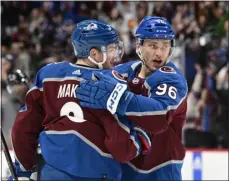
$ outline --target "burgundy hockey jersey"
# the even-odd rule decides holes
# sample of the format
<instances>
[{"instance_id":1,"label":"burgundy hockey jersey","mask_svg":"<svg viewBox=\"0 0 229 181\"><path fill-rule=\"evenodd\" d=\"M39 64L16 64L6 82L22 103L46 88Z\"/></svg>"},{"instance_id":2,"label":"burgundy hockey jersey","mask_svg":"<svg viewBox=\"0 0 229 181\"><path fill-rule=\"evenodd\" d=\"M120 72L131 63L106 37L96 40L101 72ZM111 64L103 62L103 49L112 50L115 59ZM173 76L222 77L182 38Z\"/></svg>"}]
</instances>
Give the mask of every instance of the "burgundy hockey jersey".
<instances>
[{"instance_id":1,"label":"burgundy hockey jersey","mask_svg":"<svg viewBox=\"0 0 229 181\"><path fill-rule=\"evenodd\" d=\"M145 79L138 78L138 73L141 67L141 61L134 61L116 66L115 68L128 82L130 90L136 94L132 99L127 108L125 115L127 118L147 131L152 132L152 139L151 137L152 147L151 152L147 155L143 156L139 156L127 164L123 164L123 180L165 180L169 179L175 180L180 178L180 173L183 160L185 156L185 149L182 143L182 128L186 118L187 100L186 102L187 90L187 84L185 78L172 62L168 62L167 65L157 70L144 80ZM169 178L166 176L171 175Z\"/></svg>"},{"instance_id":2,"label":"burgundy hockey jersey","mask_svg":"<svg viewBox=\"0 0 229 181\"><path fill-rule=\"evenodd\" d=\"M105 174L108 178L118 180L121 178L121 169L120 162L127 162L136 157L139 153L139 144L137 135L131 130L132 126L131 123L125 120L121 120L115 115L111 115L110 112L103 110L95 110L80 107L79 102L76 98L75 91L79 85L80 81L92 78L92 71L102 71L65 62L49 64L41 69L38 73L34 84L27 94L25 100L25 106L21 108L12 130L12 142L16 157L24 169L29 170L36 164L35 159L37 146L40 144L42 154L46 163L56 168L78 177L101 178Z\"/></svg>"}]
</instances>

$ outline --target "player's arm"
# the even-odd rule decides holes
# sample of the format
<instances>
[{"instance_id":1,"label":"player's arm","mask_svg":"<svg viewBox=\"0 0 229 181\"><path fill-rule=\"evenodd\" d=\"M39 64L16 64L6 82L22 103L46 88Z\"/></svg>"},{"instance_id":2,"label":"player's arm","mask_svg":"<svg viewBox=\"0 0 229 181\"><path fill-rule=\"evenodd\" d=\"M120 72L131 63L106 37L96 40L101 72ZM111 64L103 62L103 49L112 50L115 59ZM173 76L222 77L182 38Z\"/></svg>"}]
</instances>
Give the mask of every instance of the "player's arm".
<instances>
[{"instance_id":1,"label":"player's arm","mask_svg":"<svg viewBox=\"0 0 229 181\"><path fill-rule=\"evenodd\" d=\"M16 118L15 122L13 126L11 135L12 139L13 148L15 153L15 155L20 164L22 170L32 170L36 163L35 159L36 155L36 152L38 144L38 139L40 131L43 129L42 124L45 114L44 115L43 104L43 95L42 84L39 79L39 73L37 74L35 82L31 88L27 93L25 99L25 104L20 110Z\"/></svg>"},{"instance_id":2,"label":"player's arm","mask_svg":"<svg viewBox=\"0 0 229 181\"><path fill-rule=\"evenodd\" d=\"M81 87L77 91L77 98L81 100L81 105L86 107L90 107L96 109L108 109L112 114L116 113L128 116L129 120L134 121L138 125L147 131L151 133L156 134L166 130L173 117L175 111L181 111L186 112L186 105L187 85L184 79L179 79L175 76L163 81L159 85L149 88L150 97L145 97L140 95L136 95L129 91L126 85L106 75L96 73L96 76L99 77L99 81L90 81L82 83ZM152 82L156 80L150 80L147 85L154 85Z\"/></svg>"},{"instance_id":3,"label":"player's arm","mask_svg":"<svg viewBox=\"0 0 229 181\"><path fill-rule=\"evenodd\" d=\"M178 82L165 82L155 87L152 87L150 91L150 97L147 97L139 95L135 95L127 91L124 97L120 100L119 105L117 111L119 114L126 115L128 119L132 121L147 131L152 132L150 133L156 134L165 131L172 120L175 112L183 113L179 116L185 116L187 105L186 99L187 91L187 87L185 82ZM127 94L132 94L132 97L129 102L126 100L125 96L129 96Z\"/></svg>"},{"instance_id":4,"label":"player's arm","mask_svg":"<svg viewBox=\"0 0 229 181\"><path fill-rule=\"evenodd\" d=\"M97 116L106 132L105 143L106 146L109 151L115 160L119 161L120 162L128 162L139 155L143 155L148 153L150 151L151 147L150 135L149 135L139 127L135 126L131 122L127 120L125 116L119 116L115 114L113 115L109 112L105 110L92 110L93 114Z\"/></svg>"}]
</instances>

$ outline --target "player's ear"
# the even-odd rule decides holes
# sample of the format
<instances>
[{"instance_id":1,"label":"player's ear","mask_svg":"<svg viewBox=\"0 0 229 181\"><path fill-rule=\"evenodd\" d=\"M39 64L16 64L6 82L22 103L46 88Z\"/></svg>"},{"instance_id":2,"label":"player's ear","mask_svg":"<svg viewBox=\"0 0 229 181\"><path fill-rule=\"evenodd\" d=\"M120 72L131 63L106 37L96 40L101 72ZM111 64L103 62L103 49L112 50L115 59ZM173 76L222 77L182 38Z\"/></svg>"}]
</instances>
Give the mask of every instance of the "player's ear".
<instances>
[{"instance_id":1,"label":"player's ear","mask_svg":"<svg viewBox=\"0 0 229 181\"><path fill-rule=\"evenodd\" d=\"M93 47L90 51L90 57L99 62L101 58L102 54L101 53L98 49L94 48Z\"/></svg>"},{"instance_id":2,"label":"player's ear","mask_svg":"<svg viewBox=\"0 0 229 181\"><path fill-rule=\"evenodd\" d=\"M140 48L140 44L139 41L136 40L136 49L139 49Z\"/></svg>"},{"instance_id":3,"label":"player's ear","mask_svg":"<svg viewBox=\"0 0 229 181\"><path fill-rule=\"evenodd\" d=\"M95 60L98 55L98 53L99 53L97 49L93 48L90 50L90 57L94 59Z\"/></svg>"},{"instance_id":4,"label":"player's ear","mask_svg":"<svg viewBox=\"0 0 229 181\"><path fill-rule=\"evenodd\" d=\"M97 62L101 62L102 60L103 55L102 54L98 49L94 48L93 47L90 51L90 57Z\"/></svg>"}]
</instances>

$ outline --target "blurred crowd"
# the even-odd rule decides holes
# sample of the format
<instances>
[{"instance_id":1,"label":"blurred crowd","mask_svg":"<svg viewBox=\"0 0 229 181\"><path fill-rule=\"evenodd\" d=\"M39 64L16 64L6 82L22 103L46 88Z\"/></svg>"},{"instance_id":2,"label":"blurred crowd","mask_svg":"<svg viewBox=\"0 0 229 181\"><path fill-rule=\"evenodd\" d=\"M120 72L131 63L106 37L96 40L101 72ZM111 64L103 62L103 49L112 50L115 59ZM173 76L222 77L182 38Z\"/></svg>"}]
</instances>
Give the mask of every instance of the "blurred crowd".
<instances>
[{"instance_id":1,"label":"blurred crowd","mask_svg":"<svg viewBox=\"0 0 229 181\"><path fill-rule=\"evenodd\" d=\"M95 1L91 2L55 1L45 1L41 2L37 1L5 1L1 3L1 55L2 67L1 78L2 100L2 124L5 134L8 136L17 112L23 101L24 96L34 78L37 71L43 66L52 62L68 61L73 63L77 60L73 53L70 37L75 24L83 20L90 19L99 19L108 22L119 32L120 38L124 43L125 53L123 57L122 62L133 60L138 58L135 52L135 43L134 34L137 27L143 17L147 15L162 16L168 19L176 32L176 48L173 54L172 59L185 75L187 79L189 88L187 119L184 131L184 142L187 148L224 148L228 147L228 76L228 26L229 19L228 6L228 2L200 2L177 2L173 1L169 2L161 1L156 2L142 1L131 2L125 1Z\"/></svg>"}]
</instances>

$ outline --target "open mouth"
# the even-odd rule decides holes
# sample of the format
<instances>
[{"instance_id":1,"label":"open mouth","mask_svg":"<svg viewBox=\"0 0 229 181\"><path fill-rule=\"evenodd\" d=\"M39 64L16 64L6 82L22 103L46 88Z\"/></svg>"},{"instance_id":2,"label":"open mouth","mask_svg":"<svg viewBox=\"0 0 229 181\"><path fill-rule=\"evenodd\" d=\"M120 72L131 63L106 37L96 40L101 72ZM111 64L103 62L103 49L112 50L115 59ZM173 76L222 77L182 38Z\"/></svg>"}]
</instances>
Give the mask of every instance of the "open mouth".
<instances>
[{"instance_id":1,"label":"open mouth","mask_svg":"<svg viewBox=\"0 0 229 181\"><path fill-rule=\"evenodd\" d=\"M161 66L162 60L153 60L153 62L154 64L159 66L160 64Z\"/></svg>"}]
</instances>

